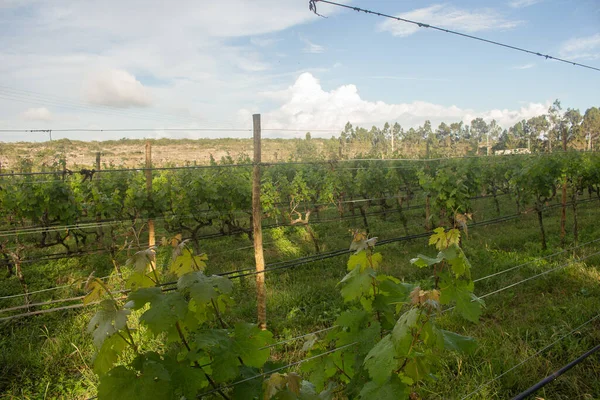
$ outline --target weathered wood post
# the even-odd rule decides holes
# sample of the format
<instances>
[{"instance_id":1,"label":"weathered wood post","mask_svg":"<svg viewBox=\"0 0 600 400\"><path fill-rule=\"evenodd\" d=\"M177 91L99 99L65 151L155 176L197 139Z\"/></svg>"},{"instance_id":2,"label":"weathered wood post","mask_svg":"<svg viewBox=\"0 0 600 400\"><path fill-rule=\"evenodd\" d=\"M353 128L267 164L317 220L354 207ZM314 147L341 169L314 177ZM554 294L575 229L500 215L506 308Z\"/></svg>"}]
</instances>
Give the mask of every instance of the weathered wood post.
<instances>
[{"instance_id":1,"label":"weathered wood post","mask_svg":"<svg viewBox=\"0 0 600 400\"><path fill-rule=\"evenodd\" d=\"M266 294L264 270L264 259L261 222L262 214L260 194L261 190L261 172L260 168L261 158L261 118L260 114L253 114L253 134L254 152L253 175L252 198L252 209L253 231L254 249L256 269L257 307L258 327L264 331L266 328Z\"/></svg>"},{"instance_id":2,"label":"weathered wood post","mask_svg":"<svg viewBox=\"0 0 600 400\"><path fill-rule=\"evenodd\" d=\"M145 147L145 168L146 186L148 198L151 199L152 197L152 164L151 149L151 145L150 141L147 141ZM148 247L151 247L155 245L155 235L154 222L152 218L148 218Z\"/></svg>"}]
</instances>

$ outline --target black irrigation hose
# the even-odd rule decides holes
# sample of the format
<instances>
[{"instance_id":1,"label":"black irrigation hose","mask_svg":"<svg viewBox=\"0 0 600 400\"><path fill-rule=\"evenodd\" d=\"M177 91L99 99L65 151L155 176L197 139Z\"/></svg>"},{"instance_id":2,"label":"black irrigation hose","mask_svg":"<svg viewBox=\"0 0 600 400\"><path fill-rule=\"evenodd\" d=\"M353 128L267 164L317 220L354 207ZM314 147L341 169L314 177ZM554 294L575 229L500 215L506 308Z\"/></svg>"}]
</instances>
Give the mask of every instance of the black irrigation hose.
<instances>
[{"instance_id":1,"label":"black irrigation hose","mask_svg":"<svg viewBox=\"0 0 600 400\"><path fill-rule=\"evenodd\" d=\"M597 352L600 351L600 344L599 344L579 357L540 381L526 390L511 399L514 400L522 400L534 393L538 390L554 380L575 366L583 361L588 357Z\"/></svg>"}]
</instances>

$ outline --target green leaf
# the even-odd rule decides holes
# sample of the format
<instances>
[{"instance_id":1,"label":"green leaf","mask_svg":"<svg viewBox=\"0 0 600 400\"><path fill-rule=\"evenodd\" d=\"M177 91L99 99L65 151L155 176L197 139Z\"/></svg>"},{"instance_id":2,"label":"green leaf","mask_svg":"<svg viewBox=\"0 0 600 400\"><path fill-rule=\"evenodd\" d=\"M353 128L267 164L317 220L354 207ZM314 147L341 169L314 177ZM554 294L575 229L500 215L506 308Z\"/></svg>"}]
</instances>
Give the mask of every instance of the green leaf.
<instances>
[{"instance_id":1,"label":"green leaf","mask_svg":"<svg viewBox=\"0 0 600 400\"><path fill-rule=\"evenodd\" d=\"M135 271L125 280L125 288L132 290L139 290L137 289L152 287L156 285L154 281L150 277L143 273L135 272Z\"/></svg>"},{"instance_id":2,"label":"green leaf","mask_svg":"<svg viewBox=\"0 0 600 400\"><path fill-rule=\"evenodd\" d=\"M174 398L181 399L181 395L187 399L194 399L198 394L200 390L208 386L209 383L203 371L190 365L189 361L178 362L174 357L164 357L164 366L168 371L171 378L171 382Z\"/></svg>"},{"instance_id":3,"label":"green leaf","mask_svg":"<svg viewBox=\"0 0 600 400\"><path fill-rule=\"evenodd\" d=\"M442 257L448 261L450 265L452 270L457 278L463 276L463 275L470 278L470 273L471 265L464 253L459 247L455 245L451 245L450 247L441 251L438 257Z\"/></svg>"},{"instance_id":4,"label":"green leaf","mask_svg":"<svg viewBox=\"0 0 600 400\"><path fill-rule=\"evenodd\" d=\"M150 264L155 258L155 253L153 247L148 249L137 252L130 258L126 261L126 265L133 265L135 272L143 274L147 271L147 269Z\"/></svg>"},{"instance_id":5,"label":"green leaf","mask_svg":"<svg viewBox=\"0 0 600 400\"><path fill-rule=\"evenodd\" d=\"M392 378L382 383L377 381L368 382L362 389L359 395L359 399L370 400L396 400L407 399L410 393L410 388L396 377L392 377Z\"/></svg>"},{"instance_id":6,"label":"green leaf","mask_svg":"<svg viewBox=\"0 0 600 400\"><path fill-rule=\"evenodd\" d=\"M261 398L262 388L262 381L259 379L250 379L245 382L238 384L233 387L233 399L243 399L245 398L250 399ZM245 366L241 366L239 369L239 379L242 380L254 377L262 371Z\"/></svg>"},{"instance_id":7,"label":"green leaf","mask_svg":"<svg viewBox=\"0 0 600 400\"><path fill-rule=\"evenodd\" d=\"M99 348L103 345L104 340L125 327L127 323L127 317L131 311L118 309L115 301L111 299L107 299L102 301L99 305L99 309L89 322L88 327L88 332L93 332L94 343Z\"/></svg>"},{"instance_id":8,"label":"green leaf","mask_svg":"<svg viewBox=\"0 0 600 400\"><path fill-rule=\"evenodd\" d=\"M98 389L98 398L103 400L140 399L167 400L174 400L172 389L170 383L171 378L168 372L163 365L155 361L143 360L139 371L131 370L121 366L112 369L105 375L100 378L100 383Z\"/></svg>"},{"instance_id":9,"label":"green leaf","mask_svg":"<svg viewBox=\"0 0 600 400\"><path fill-rule=\"evenodd\" d=\"M364 251L362 251L357 253L350 256L348 261L347 264L347 271L351 271L355 269L363 270L368 266L367 253Z\"/></svg>"},{"instance_id":10,"label":"green leaf","mask_svg":"<svg viewBox=\"0 0 600 400\"><path fill-rule=\"evenodd\" d=\"M204 304L216 299L219 295L219 293L230 293L233 287L231 281L226 278L218 276L212 276L208 277L201 272L191 272L180 277L177 283L177 287L179 291L185 294L189 294L192 299L199 304Z\"/></svg>"},{"instance_id":11,"label":"green leaf","mask_svg":"<svg viewBox=\"0 0 600 400\"><path fill-rule=\"evenodd\" d=\"M133 291L129 293L128 297L128 301L125 305L125 307L130 309L137 310L143 307L148 303L154 301L163 294L161 288L157 287L150 288L144 288Z\"/></svg>"},{"instance_id":12,"label":"green leaf","mask_svg":"<svg viewBox=\"0 0 600 400\"><path fill-rule=\"evenodd\" d=\"M364 365L373 381L379 384L384 383L398 366L398 361L394 347L394 344L390 335L387 335L370 350L365 359Z\"/></svg>"},{"instance_id":13,"label":"green leaf","mask_svg":"<svg viewBox=\"0 0 600 400\"><path fill-rule=\"evenodd\" d=\"M443 279L440 283L441 294L440 299L440 304L449 304L454 301L457 312L466 319L473 322L477 323L482 311L483 302L473 294L474 284L472 281L456 280L451 280Z\"/></svg>"},{"instance_id":14,"label":"green leaf","mask_svg":"<svg viewBox=\"0 0 600 400\"><path fill-rule=\"evenodd\" d=\"M421 357L415 357L408 360L404 369L404 374L415 382L419 382L425 378L429 375L431 371L431 367L429 363Z\"/></svg>"},{"instance_id":15,"label":"green leaf","mask_svg":"<svg viewBox=\"0 0 600 400\"><path fill-rule=\"evenodd\" d=\"M180 277L187 273L195 271L202 271L207 267L205 262L208 258L206 254L203 254L196 256L193 255L192 251L187 248L183 248L180 255L177 256L172 262L170 266L170 271L174 273L179 277Z\"/></svg>"},{"instance_id":16,"label":"green leaf","mask_svg":"<svg viewBox=\"0 0 600 400\"><path fill-rule=\"evenodd\" d=\"M273 336L271 332L259 329L256 325L248 323L237 323L234 328L233 349L238 353L245 365L252 367L261 368L268 359L270 355L270 348L260 349L271 344Z\"/></svg>"},{"instance_id":17,"label":"green leaf","mask_svg":"<svg viewBox=\"0 0 600 400\"><path fill-rule=\"evenodd\" d=\"M392 331L392 339L395 346L396 355L404 357L408 355L409 348L413 338L412 332L412 328L416 327L419 319L420 313L419 309L415 308L412 308L404 313L398 320Z\"/></svg>"},{"instance_id":18,"label":"green leaf","mask_svg":"<svg viewBox=\"0 0 600 400\"><path fill-rule=\"evenodd\" d=\"M170 332L175 326L176 322L184 319L188 309L188 305L182 295L174 291L173 293L163 294L154 298L150 302L150 307L140 318L140 322L142 322L156 335L165 332Z\"/></svg>"},{"instance_id":19,"label":"green leaf","mask_svg":"<svg viewBox=\"0 0 600 400\"><path fill-rule=\"evenodd\" d=\"M345 302L348 302L359 298L370 293L371 289L372 277L368 272L361 272L359 268L354 269L345 276L340 283L343 284L341 291L342 296Z\"/></svg>"},{"instance_id":20,"label":"green leaf","mask_svg":"<svg viewBox=\"0 0 600 400\"><path fill-rule=\"evenodd\" d=\"M444 347L447 349L459 352L467 353L471 353L475 350L477 346L476 342L474 338L465 336L452 332L444 330L439 330L443 336L444 343Z\"/></svg>"},{"instance_id":21,"label":"green leaf","mask_svg":"<svg viewBox=\"0 0 600 400\"><path fill-rule=\"evenodd\" d=\"M96 278L92 278L86 285L85 289L90 292L83 298L83 304L86 305L98 300L101 298L104 291L104 287L101 282Z\"/></svg>"},{"instance_id":22,"label":"green leaf","mask_svg":"<svg viewBox=\"0 0 600 400\"><path fill-rule=\"evenodd\" d=\"M117 361L119 356L127 346L127 344L123 338L119 335L112 335L104 341L102 345L96 354L93 361L93 369L98 375L102 375L109 371Z\"/></svg>"},{"instance_id":23,"label":"green leaf","mask_svg":"<svg viewBox=\"0 0 600 400\"><path fill-rule=\"evenodd\" d=\"M445 246L446 238L445 228L441 227L437 227L439 228L434 229L434 234L431 235L429 239L429 245L435 245L438 250L442 250Z\"/></svg>"},{"instance_id":24,"label":"green leaf","mask_svg":"<svg viewBox=\"0 0 600 400\"><path fill-rule=\"evenodd\" d=\"M442 261L442 258L436 257L438 258L432 258L418 253L417 257L410 260L410 263L420 268L422 268L430 266L438 263Z\"/></svg>"}]
</instances>

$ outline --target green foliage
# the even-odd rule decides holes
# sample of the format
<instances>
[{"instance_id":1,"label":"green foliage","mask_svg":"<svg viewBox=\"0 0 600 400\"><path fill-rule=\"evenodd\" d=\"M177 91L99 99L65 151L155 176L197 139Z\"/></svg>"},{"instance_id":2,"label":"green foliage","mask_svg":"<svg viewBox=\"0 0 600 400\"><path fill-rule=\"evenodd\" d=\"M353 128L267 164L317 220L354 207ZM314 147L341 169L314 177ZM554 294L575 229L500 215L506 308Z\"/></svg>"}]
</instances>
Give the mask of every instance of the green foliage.
<instances>
[{"instance_id":1,"label":"green foliage","mask_svg":"<svg viewBox=\"0 0 600 400\"><path fill-rule=\"evenodd\" d=\"M346 395L351 398L408 398L419 382L430 379L437 366L437 360L441 351L473 352L475 344L473 339L441 329L436 323L436 316L441 310L441 304L453 304L460 315L474 322L478 320L482 304L473 294L473 283L470 277L471 266L459 245L461 233L455 229L447 230L438 227L430 239L430 244L440 250L436 258L421 255L410 261L419 268L434 267L433 289L427 290L401 283L396 279L376 272L375 266L381 265L382 259L370 246L351 256L348 263L349 272L340 282L342 296L346 302L357 305L356 309L342 313L336 322L338 329L330 333L324 341L314 344L309 354L318 355L330 348L339 348L350 343L353 347L328 354L316 362L306 363L303 368L310 376L317 389L324 388L327 382L345 386ZM358 240L366 241L364 236Z\"/></svg>"}]
</instances>

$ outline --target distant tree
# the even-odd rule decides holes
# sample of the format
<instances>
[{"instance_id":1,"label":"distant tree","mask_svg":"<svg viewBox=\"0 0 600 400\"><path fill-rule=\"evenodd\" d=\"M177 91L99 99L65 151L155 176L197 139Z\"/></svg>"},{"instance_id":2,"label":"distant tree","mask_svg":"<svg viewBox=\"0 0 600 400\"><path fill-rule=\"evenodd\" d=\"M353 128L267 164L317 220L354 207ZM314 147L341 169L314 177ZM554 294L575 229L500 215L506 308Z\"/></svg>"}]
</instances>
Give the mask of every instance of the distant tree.
<instances>
[{"instance_id":1,"label":"distant tree","mask_svg":"<svg viewBox=\"0 0 600 400\"><path fill-rule=\"evenodd\" d=\"M563 125L563 133L567 138L567 143L570 144L577 149L584 149L586 144L585 141L585 135L582 134L581 125L583 118L579 110L568 108L563 117L564 118Z\"/></svg>"},{"instance_id":2,"label":"distant tree","mask_svg":"<svg viewBox=\"0 0 600 400\"><path fill-rule=\"evenodd\" d=\"M305 140L311 140L311 133L309 132L308 131L305 135Z\"/></svg>"},{"instance_id":3,"label":"distant tree","mask_svg":"<svg viewBox=\"0 0 600 400\"><path fill-rule=\"evenodd\" d=\"M593 149L594 140L597 140L600 136L600 109L596 107L592 107L587 109L584 115L582 125L582 133L586 136L587 142L586 149L589 151Z\"/></svg>"},{"instance_id":4,"label":"distant tree","mask_svg":"<svg viewBox=\"0 0 600 400\"><path fill-rule=\"evenodd\" d=\"M487 135L489 130L487 123L483 120L484 119L480 117L471 121L471 133L470 142L473 149L477 153L479 153L479 146L483 141L487 139Z\"/></svg>"},{"instance_id":5,"label":"distant tree","mask_svg":"<svg viewBox=\"0 0 600 400\"><path fill-rule=\"evenodd\" d=\"M543 139L547 137L547 133L549 129L550 125L546 115L541 115L534 117L530 118L527 122L529 129L529 138L530 150L538 152L545 150Z\"/></svg>"}]
</instances>

